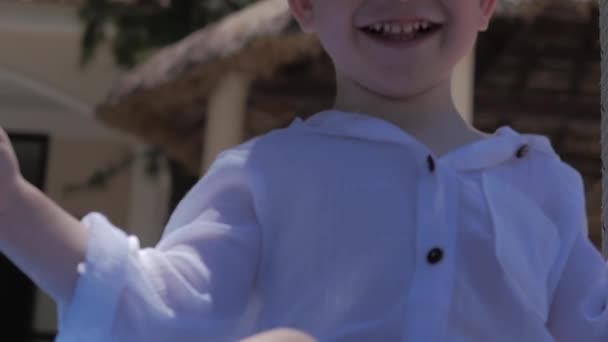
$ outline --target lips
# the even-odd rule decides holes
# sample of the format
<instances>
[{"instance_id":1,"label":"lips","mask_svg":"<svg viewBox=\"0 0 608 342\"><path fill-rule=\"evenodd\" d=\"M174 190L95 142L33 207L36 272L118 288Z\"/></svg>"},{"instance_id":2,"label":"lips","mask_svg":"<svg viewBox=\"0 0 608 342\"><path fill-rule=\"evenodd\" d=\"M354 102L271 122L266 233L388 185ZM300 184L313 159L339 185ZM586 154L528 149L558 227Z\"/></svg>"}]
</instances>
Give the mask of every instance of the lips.
<instances>
[{"instance_id":1,"label":"lips","mask_svg":"<svg viewBox=\"0 0 608 342\"><path fill-rule=\"evenodd\" d=\"M364 32L381 36L397 35L402 36L413 36L428 33L438 29L441 25L433 22L420 20L422 21L416 21L405 23L390 21L384 21L360 28Z\"/></svg>"},{"instance_id":2,"label":"lips","mask_svg":"<svg viewBox=\"0 0 608 342\"><path fill-rule=\"evenodd\" d=\"M414 21L403 22L395 21L382 21L359 28L363 32L370 37L376 40L387 42L412 42L431 35L441 29L442 25L437 23L425 20L416 20Z\"/></svg>"},{"instance_id":3,"label":"lips","mask_svg":"<svg viewBox=\"0 0 608 342\"><path fill-rule=\"evenodd\" d=\"M379 15L372 18L364 19L356 19L355 25L359 28L370 27L380 24L396 24L405 26L409 26L417 24L425 23L434 24L442 24L442 20L439 19L434 16L426 15L417 15L409 14L401 15L396 13L392 13L388 12L390 13L382 16Z\"/></svg>"},{"instance_id":4,"label":"lips","mask_svg":"<svg viewBox=\"0 0 608 342\"><path fill-rule=\"evenodd\" d=\"M425 16L412 16L410 15L406 17L398 16L386 17L358 25L358 29L372 38L383 41L412 41L422 37L429 36L437 31L444 25L439 21L430 19Z\"/></svg>"}]
</instances>

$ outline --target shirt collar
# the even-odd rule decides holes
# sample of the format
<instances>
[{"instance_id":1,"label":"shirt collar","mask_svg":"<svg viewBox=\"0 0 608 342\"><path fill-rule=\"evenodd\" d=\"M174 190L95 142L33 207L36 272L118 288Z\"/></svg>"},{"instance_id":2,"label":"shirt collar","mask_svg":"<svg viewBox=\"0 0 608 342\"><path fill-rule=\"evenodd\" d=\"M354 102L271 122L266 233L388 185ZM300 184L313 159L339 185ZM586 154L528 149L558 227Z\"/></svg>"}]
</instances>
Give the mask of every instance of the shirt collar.
<instances>
[{"instance_id":1,"label":"shirt collar","mask_svg":"<svg viewBox=\"0 0 608 342\"><path fill-rule=\"evenodd\" d=\"M323 134L370 140L411 146L425 155L433 155L429 148L414 137L388 121L372 116L360 113L331 110L327 110L315 114L307 119L296 118L290 127L299 128ZM555 154L549 139L545 136L533 134L520 134L508 126L501 126L489 137L455 149L438 158L434 156L438 163L445 164L457 170L465 171L481 170L514 160L517 152L522 146L526 145L530 148L551 154Z\"/></svg>"}]
</instances>

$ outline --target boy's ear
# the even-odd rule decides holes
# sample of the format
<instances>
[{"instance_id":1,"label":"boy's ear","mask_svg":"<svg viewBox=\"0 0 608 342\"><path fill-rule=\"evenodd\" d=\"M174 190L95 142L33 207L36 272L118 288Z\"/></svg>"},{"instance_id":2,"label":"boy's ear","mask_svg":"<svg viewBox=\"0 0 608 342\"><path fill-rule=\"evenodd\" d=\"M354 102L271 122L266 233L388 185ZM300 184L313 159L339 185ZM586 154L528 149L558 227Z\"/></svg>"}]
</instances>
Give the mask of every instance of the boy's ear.
<instances>
[{"instance_id":1,"label":"boy's ear","mask_svg":"<svg viewBox=\"0 0 608 342\"><path fill-rule=\"evenodd\" d=\"M288 0L289 5L292 13L295 18L298 22L302 31L306 33L310 33L314 32L313 7L311 0Z\"/></svg>"},{"instance_id":2,"label":"boy's ear","mask_svg":"<svg viewBox=\"0 0 608 342\"><path fill-rule=\"evenodd\" d=\"M489 26L490 20L494 12L498 0L480 0L480 11L481 17L480 15L479 30L482 31L486 31Z\"/></svg>"}]
</instances>

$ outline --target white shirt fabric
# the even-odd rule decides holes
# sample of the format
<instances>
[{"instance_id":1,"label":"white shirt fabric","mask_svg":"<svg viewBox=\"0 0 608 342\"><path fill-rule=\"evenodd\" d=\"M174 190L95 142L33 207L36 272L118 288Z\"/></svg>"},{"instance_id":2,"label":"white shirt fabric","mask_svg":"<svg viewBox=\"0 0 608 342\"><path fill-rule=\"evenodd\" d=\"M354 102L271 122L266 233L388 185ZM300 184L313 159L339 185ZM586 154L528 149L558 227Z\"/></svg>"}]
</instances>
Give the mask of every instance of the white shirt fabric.
<instances>
[{"instance_id":1,"label":"white shirt fabric","mask_svg":"<svg viewBox=\"0 0 608 342\"><path fill-rule=\"evenodd\" d=\"M92 234L73 298L67 303L59 303L60 325L59 342L86 341L233 341L240 337L276 327L291 327L303 330L321 341L608 341L608 271L602 257L588 239L583 182L579 173L559 159L545 136L521 134L505 125L486 139L463 146L437 158L426 146L390 122L362 114L328 110L251 140L221 153L205 176L189 192L172 215L161 240L155 248L140 249L136 238L128 236L97 212L82 219Z\"/></svg>"}]
</instances>

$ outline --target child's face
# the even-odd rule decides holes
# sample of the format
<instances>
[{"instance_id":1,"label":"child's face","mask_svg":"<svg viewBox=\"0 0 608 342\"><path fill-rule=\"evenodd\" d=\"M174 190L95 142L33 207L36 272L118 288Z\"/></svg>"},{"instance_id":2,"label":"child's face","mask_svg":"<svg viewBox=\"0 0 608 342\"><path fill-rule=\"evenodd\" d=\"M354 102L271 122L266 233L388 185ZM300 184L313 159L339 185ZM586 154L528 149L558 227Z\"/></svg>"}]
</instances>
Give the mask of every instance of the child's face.
<instances>
[{"instance_id":1,"label":"child's face","mask_svg":"<svg viewBox=\"0 0 608 342\"><path fill-rule=\"evenodd\" d=\"M497 0L289 0L292 11L304 31L317 33L325 49L332 59L338 74L338 78L353 82L370 91L392 98L407 98L428 90L450 81L454 66L474 45L478 32L486 30ZM381 36L385 33L371 33L365 30L371 26L401 33L397 36ZM411 30L420 29L420 22L425 28L429 22L431 31L427 33L412 33ZM385 39L404 39L398 43L392 40L388 43Z\"/></svg>"}]
</instances>

